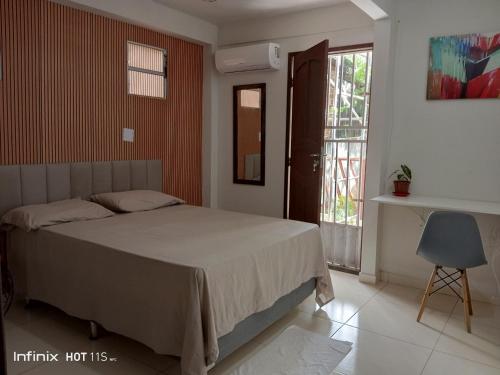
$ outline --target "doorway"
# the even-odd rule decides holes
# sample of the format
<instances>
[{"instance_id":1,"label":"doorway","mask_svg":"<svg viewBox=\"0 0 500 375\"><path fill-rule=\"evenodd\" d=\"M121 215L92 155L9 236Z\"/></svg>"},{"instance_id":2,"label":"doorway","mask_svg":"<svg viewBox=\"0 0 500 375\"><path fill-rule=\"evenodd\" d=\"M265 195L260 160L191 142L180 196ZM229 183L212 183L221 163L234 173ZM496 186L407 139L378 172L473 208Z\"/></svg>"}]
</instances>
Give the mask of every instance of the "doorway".
<instances>
[{"instance_id":1,"label":"doorway","mask_svg":"<svg viewBox=\"0 0 500 375\"><path fill-rule=\"evenodd\" d=\"M328 263L334 268L356 273L360 271L366 160L367 139L369 124L370 93L373 44L360 45L329 49L327 60L325 123L320 156L321 182L319 190L320 198L320 215L319 222ZM289 79L287 125L287 136L291 137L293 130L293 106L297 104L293 99L293 65L296 54L289 54ZM287 138L287 162L285 168L285 201L284 218L290 218L289 209L293 196L289 195L291 181L289 177L292 168L290 140Z\"/></svg>"}]
</instances>

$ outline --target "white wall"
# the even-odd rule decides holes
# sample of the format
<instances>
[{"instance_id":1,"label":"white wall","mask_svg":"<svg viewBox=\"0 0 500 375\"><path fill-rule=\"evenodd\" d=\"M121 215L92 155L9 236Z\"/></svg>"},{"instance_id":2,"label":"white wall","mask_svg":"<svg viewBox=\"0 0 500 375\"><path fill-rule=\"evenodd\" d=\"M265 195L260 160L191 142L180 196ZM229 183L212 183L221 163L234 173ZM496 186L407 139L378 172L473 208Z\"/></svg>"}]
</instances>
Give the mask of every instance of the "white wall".
<instances>
[{"instance_id":1,"label":"white wall","mask_svg":"<svg viewBox=\"0 0 500 375\"><path fill-rule=\"evenodd\" d=\"M415 179L412 184L413 191L421 195L444 196L458 198L500 201L500 102L496 100L468 100L426 101L426 96L429 38L433 36L474 32L500 31L500 0L422 0L420 1L402 1L399 6L398 17L400 21L397 36L395 81L394 118L389 165L396 166L402 161L407 161L414 171Z\"/></svg>"},{"instance_id":2,"label":"white wall","mask_svg":"<svg viewBox=\"0 0 500 375\"><path fill-rule=\"evenodd\" d=\"M339 46L373 42L373 21L351 3L338 6L267 19L263 19L222 26L220 30L220 41L224 44L268 40L280 43L283 68L277 72L248 73L231 75L221 75L219 81L219 136L218 140L219 158L219 190L218 203L220 208L250 213L279 217L283 215L285 143L287 78L287 56L289 52L304 50L325 39L329 39L331 46ZM266 140L266 183L264 187L233 184L232 179L232 87L235 85L262 82L267 83Z\"/></svg>"},{"instance_id":3,"label":"white wall","mask_svg":"<svg viewBox=\"0 0 500 375\"><path fill-rule=\"evenodd\" d=\"M388 161L389 169L395 168L402 162L406 162L413 169L414 177L411 190L413 194L493 201L500 201L500 102L496 100L472 100L426 101L426 90L429 38L433 36L478 32L499 31L500 0L400 0L397 5L397 16L399 23L397 33L394 80L393 125ZM432 266L416 257L415 250L421 230L417 216L407 209L384 207L381 217L380 268L384 276L403 282L401 275L410 275L414 282L422 285ZM490 265L471 271L472 296L500 302L500 285L497 277L500 273L500 218L478 215ZM390 180L386 189L390 191Z\"/></svg>"},{"instance_id":4,"label":"white wall","mask_svg":"<svg viewBox=\"0 0 500 375\"><path fill-rule=\"evenodd\" d=\"M100 14L136 24L155 30L177 36L184 39L206 44L217 45L218 30L217 26L209 22L150 0L49 0L59 3L92 11Z\"/></svg>"},{"instance_id":5,"label":"white wall","mask_svg":"<svg viewBox=\"0 0 500 375\"><path fill-rule=\"evenodd\" d=\"M363 12L358 7L348 3L325 8L320 8L298 12L270 18L262 18L221 25L219 35L219 43L221 46L233 44L260 41L292 38L325 33L342 30L346 31L353 30L353 34L356 34L358 29L371 26L372 20Z\"/></svg>"},{"instance_id":6,"label":"white wall","mask_svg":"<svg viewBox=\"0 0 500 375\"><path fill-rule=\"evenodd\" d=\"M365 201L363 221L362 250L360 280L373 283L377 281L379 256L378 251L380 240L380 229L378 224L381 216L378 204L366 198L377 196L384 192L385 184L385 177L387 173L387 158L393 122L392 114L393 106L393 87L394 55L397 24L392 16L385 19L374 21L374 45L371 90L372 94L371 99L367 154L365 192Z\"/></svg>"},{"instance_id":7,"label":"white wall","mask_svg":"<svg viewBox=\"0 0 500 375\"><path fill-rule=\"evenodd\" d=\"M208 207L217 207L218 189L218 75L216 71L213 56L216 47L212 45L204 45L204 52L203 89L203 128L202 137L203 141L202 150L202 190L203 206Z\"/></svg>"}]
</instances>

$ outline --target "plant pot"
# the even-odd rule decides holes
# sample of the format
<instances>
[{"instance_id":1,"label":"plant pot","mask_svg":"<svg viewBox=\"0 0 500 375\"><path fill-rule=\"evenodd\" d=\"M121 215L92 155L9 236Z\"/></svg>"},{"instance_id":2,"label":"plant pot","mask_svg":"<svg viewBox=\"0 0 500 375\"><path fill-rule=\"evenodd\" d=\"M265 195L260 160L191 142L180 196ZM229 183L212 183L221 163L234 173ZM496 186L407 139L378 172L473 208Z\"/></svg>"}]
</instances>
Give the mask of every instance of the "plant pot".
<instances>
[{"instance_id":1,"label":"plant pot","mask_svg":"<svg viewBox=\"0 0 500 375\"><path fill-rule=\"evenodd\" d=\"M394 183L394 190L393 194L396 196L400 196L405 197L409 195L409 190L410 182L408 181L403 181L395 180Z\"/></svg>"}]
</instances>

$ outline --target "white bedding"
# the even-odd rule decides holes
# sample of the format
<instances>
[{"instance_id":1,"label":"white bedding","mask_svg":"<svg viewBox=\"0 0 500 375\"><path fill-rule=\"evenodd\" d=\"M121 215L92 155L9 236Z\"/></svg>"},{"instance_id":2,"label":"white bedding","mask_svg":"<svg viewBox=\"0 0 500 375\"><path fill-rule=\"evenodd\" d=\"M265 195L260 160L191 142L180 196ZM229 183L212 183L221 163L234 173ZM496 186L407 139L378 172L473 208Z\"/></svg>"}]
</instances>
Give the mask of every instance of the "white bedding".
<instances>
[{"instance_id":1,"label":"white bedding","mask_svg":"<svg viewBox=\"0 0 500 375\"><path fill-rule=\"evenodd\" d=\"M13 232L11 244L26 266L26 291L29 296L58 306L70 314L101 323L104 327L142 342L160 353L182 356L182 374L201 374L206 373L205 364L214 362L218 356L217 338L229 333L238 322L255 313L270 307L278 298L289 293L313 277L317 277L317 300L320 306L333 298L333 291L324 256L318 227L312 224L183 205L149 211L118 215L106 219L55 225L31 234Z\"/></svg>"}]
</instances>

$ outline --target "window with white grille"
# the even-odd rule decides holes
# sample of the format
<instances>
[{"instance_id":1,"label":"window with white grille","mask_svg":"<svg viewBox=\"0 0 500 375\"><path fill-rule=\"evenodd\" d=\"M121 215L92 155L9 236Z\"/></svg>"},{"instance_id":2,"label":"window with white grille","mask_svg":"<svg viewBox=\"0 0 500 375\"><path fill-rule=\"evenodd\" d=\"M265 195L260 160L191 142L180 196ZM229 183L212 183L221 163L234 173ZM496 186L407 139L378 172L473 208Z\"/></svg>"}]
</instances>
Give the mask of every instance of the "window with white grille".
<instances>
[{"instance_id":1,"label":"window with white grille","mask_svg":"<svg viewBox=\"0 0 500 375\"><path fill-rule=\"evenodd\" d=\"M324 160L321 209L321 227L328 259L333 265L359 271L360 263L361 239L364 199L364 189L369 112L372 56L371 48L357 50L333 52L329 54L328 77L328 97L324 146Z\"/></svg>"},{"instance_id":2,"label":"window with white grille","mask_svg":"<svg viewBox=\"0 0 500 375\"><path fill-rule=\"evenodd\" d=\"M167 50L132 42L127 42L127 60L128 94L136 95L159 98L165 98L167 94Z\"/></svg>"}]
</instances>

